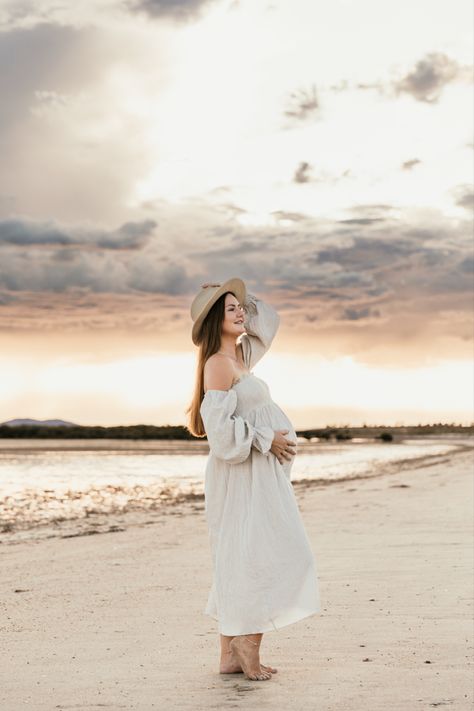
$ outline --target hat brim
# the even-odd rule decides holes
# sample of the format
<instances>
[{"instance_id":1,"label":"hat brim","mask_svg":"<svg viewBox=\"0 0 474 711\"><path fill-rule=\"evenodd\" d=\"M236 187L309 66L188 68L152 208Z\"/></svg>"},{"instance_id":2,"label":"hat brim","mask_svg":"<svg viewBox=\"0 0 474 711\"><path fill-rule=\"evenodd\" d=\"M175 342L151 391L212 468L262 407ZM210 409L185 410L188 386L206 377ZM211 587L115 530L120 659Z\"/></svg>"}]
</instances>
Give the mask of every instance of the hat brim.
<instances>
[{"instance_id":1,"label":"hat brim","mask_svg":"<svg viewBox=\"0 0 474 711\"><path fill-rule=\"evenodd\" d=\"M192 333L192 340L195 345L199 345L197 340L202 324L210 310L219 298L225 293L230 291L233 292L241 305L245 304L247 293L246 287L243 280L237 277L234 277L223 283L214 293L210 300L206 304L199 316L193 324Z\"/></svg>"}]
</instances>

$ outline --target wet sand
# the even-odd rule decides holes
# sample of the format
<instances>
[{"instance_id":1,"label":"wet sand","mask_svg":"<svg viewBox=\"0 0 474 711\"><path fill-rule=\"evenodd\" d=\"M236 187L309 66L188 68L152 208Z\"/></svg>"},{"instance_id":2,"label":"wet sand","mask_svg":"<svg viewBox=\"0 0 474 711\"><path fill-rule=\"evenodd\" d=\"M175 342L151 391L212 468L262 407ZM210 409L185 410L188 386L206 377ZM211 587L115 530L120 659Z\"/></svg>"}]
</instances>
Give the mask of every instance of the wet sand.
<instances>
[{"instance_id":1,"label":"wet sand","mask_svg":"<svg viewBox=\"0 0 474 711\"><path fill-rule=\"evenodd\" d=\"M264 636L261 659L280 669L270 681L247 681L242 674L218 675L218 638L215 621L203 614L211 578L211 561L202 500L187 501L162 511L131 513L109 522L110 532L24 541L0 546L2 662L0 666L0 708L11 711L29 707L37 711L60 709L114 710L263 708L300 710L403 711L449 707L457 711L472 710L473 454L463 452L428 462L414 462L399 473L320 486L312 484L294 487L318 566L323 612Z\"/></svg>"}]
</instances>

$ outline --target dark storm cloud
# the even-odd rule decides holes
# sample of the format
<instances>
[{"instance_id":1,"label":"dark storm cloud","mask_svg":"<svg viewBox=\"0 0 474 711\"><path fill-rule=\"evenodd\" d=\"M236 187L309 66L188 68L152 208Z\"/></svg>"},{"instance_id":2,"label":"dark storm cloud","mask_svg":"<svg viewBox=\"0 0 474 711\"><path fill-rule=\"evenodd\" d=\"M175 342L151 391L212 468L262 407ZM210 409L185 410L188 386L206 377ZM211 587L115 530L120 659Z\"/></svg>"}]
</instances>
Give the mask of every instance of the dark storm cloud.
<instances>
[{"instance_id":1,"label":"dark storm cloud","mask_svg":"<svg viewBox=\"0 0 474 711\"><path fill-rule=\"evenodd\" d=\"M414 305L424 299L426 313L440 308L441 298L456 298L458 306L471 300L472 258L469 240L469 221L445 218L441 213L411 213L404 219L388 205L359 205L350 210L346 220L330 221L301 214L276 211L279 216L291 218L287 227L280 224L245 228L234 221L231 234L216 234L225 218L218 210L197 221L194 204L177 213L160 208L160 232L150 239L156 224L153 220L126 223L116 230L66 228L55 223L6 220L0 223L0 292L3 298L3 312L9 307L4 298L9 293L73 292L78 290L100 294L164 295L189 299L204 281L221 281L237 274L246 281L250 290L275 289L283 302L293 303L299 318L304 319L305 304L310 304L316 323L329 319L361 322L379 319L411 298ZM196 225L200 238L196 244Z\"/></svg>"},{"instance_id":2,"label":"dark storm cloud","mask_svg":"<svg viewBox=\"0 0 474 711\"><path fill-rule=\"evenodd\" d=\"M80 289L97 293L114 293L121 294L139 292L170 294L187 293L191 287L185 267L170 257L159 246L146 252L144 248L154 247L150 240L157 223L151 219L125 223L118 228L109 230L92 227L62 227L53 222L13 219L0 221L0 288L14 292L55 292L60 293ZM1 292L3 304L7 303L8 291Z\"/></svg>"},{"instance_id":3,"label":"dark storm cloud","mask_svg":"<svg viewBox=\"0 0 474 711\"><path fill-rule=\"evenodd\" d=\"M130 2L128 6L132 11L145 13L150 17L158 19L170 19L179 22L187 22L199 18L205 9L217 0L138 0L135 2Z\"/></svg>"},{"instance_id":4,"label":"dark storm cloud","mask_svg":"<svg viewBox=\"0 0 474 711\"><path fill-rule=\"evenodd\" d=\"M432 52L418 60L411 70L399 79L394 81L357 81L352 84L346 80L342 80L338 84L329 86L329 91L338 93L356 90L365 91L375 91L387 97L396 97L401 94L408 94L418 101L431 104L436 104L446 86L456 82L472 84L472 66L459 64L456 60L441 52ZM412 167L408 161L407 169ZM303 103L303 117L305 112ZM469 147L473 144L465 144ZM416 160L414 164L420 162Z\"/></svg>"},{"instance_id":5,"label":"dark storm cloud","mask_svg":"<svg viewBox=\"0 0 474 711\"><path fill-rule=\"evenodd\" d=\"M129 222L125 223L115 231L99 233L95 237L95 243L100 247L114 249L132 248L135 249L142 247L148 240L157 224L154 220L144 220L139 222Z\"/></svg>"},{"instance_id":6,"label":"dark storm cloud","mask_svg":"<svg viewBox=\"0 0 474 711\"><path fill-rule=\"evenodd\" d=\"M51 222L39 222L30 220L10 219L0 221L0 245L50 245L77 246L84 247L88 246L114 250L127 249L139 249L146 243L157 223L152 220L144 220L140 222L129 222L125 223L117 229L108 231L89 228L62 228Z\"/></svg>"},{"instance_id":7,"label":"dark storm cloud","mask_svg":"<svg viewBox=\"0 0 474 711\"><path fill-rule=\"evenodd\" d=\"M14 244L18 245L37 244L69 244L74 242L73 238L69 235L62 232L52 224L46 223L39 224L38 223L12 219L0 221L0 244Z\"/></svg>"},{"instance_id":8,"label":"dark storm cloud","mask_svg":"<svg viewBox=\"0 0 474 711\"><path fill-rule=\"evenodd\" d=\"M258 284L269 271L269 260L271 255L271 283L279 290L293 291L302 298L311 296L320 297L322 301L356 301L362 297L370 301L371 312L362 311L368 304L355 307L359 318L379 316L372 308L373 303L396 300L411 288L421 294L469 293L470 286L466 277L470 261L460 266L460 256L468 251L469 223L445 220L440 216L430 217L431 224L424 224L421 212L419 225L410 218L404 225L397 214L391 217L391 205L368 205L354 207L355 215L372 214L371 218L358 217L329 223L307 216L303 219L296 219L286 230L279 228L259 228L242 230L223 243L208 244L198 251L192 249L189 254L195 265L200 265L204 273L219 275L230 274L228 265L236 264L242 278ZM355 315L348 311L342 317L355 319Z\"/></svg>"},{"instance_id":9,"label":"dark storm cloud","mask_svg":"<svg viewBox=\"0 0 474 711\"><path fill-rule=\"evenodd\" d=\"M445 86L457 80L462 79L468 76L467 68L460 65L445 54L433 52L418 61L413 69L401 79L393 84L397 94L405 93L409 94L418 101L429 103L437 103Z\"/></svg>"},{"instance_id":10,"label":"dark storm cloud","mask_svg":"<svg viewBox=\"0 0 474 711\"><path fill-rule=\"evenodd\" d=\"M192 288L185 268L174 260L160 256L125 252L76 251L65 261L57 253L51 254L38 249L33 255L22 252L5 250L0 261L0 288L14 292L51 292L62 293L80 291L117 294L131 294L137 292L171 294L189 293Z\"/></svg>"},{"instance_id":11,"label":"dark storm cloud","mask_svg":"<svg viewBox=\"0 0 474 711\"><path fill-rule=\"evenodd\" d=\"M325 248L318 251L314 258L318 263L330 262L345 266L353 266L357 265L369 269L388 264L390 260L402 258L410 258L419 248L418 244L399 238L393 242L388 239L361 237L356 236L353 240L353 244L347 247Z\"/></svg>"},{"instance_id":12,"label":"dark storm cloud","mask_svg":"<svg viewBox=\"0 0 474 711\"><path fill-rule=\"evenodd\" d=\"M144 254L142 257L135 260L128 266L128 271L127 284L129 288L140 292L157 293L176 295L188 293L193 288L192 283L189 278L185 267L168 258L157 260L152 260Z\"/></svg>"}]
</instances>

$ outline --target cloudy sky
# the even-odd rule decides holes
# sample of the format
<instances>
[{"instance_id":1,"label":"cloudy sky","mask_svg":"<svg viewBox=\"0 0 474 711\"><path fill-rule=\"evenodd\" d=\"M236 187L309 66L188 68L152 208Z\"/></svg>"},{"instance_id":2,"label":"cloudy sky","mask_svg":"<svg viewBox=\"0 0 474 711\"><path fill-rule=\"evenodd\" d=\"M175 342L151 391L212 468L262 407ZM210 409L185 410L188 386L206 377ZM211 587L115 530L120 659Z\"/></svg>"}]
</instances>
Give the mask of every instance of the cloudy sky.
<instances>
[{"instance_id":1,"label":"cloudy sky","mask_svg":"<svg viewBox=\"0 0 474 711\"><path fill-rule=\"evenodd\" d=\"M470 0L117 0L84 0L78 3L49 0L0 0L0 421L18 417L57 417L85 424L183 424L194 381L196 350L191 341L190 303L202 283L241 276L251 292L271 302L281 314L281 327L270 352L255 369L298 428L331 424L473 421L473 170L472 9Z\"/></svg>"}]
</instances>

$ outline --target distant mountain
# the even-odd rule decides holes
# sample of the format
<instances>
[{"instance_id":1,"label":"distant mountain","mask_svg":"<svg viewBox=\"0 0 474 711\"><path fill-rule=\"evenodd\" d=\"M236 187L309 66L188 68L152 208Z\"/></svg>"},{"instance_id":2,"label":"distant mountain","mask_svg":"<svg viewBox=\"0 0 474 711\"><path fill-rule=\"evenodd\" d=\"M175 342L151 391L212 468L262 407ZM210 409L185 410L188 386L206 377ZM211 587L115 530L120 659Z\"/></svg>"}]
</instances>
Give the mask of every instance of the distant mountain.
<instances>
[{"instance_id":1,"label":"distant mountain","mask_svg":"<svg viewBox=\"0 0 474 711\"><path fill-rule=\"evenodd\" d=\"M74 423L57 419L46 420L40 421L41 420L31 419L26 418L24 419L14 419L0 423L0 426L7 426L12 427L24 425L45 426L54 426L75 427L79 426Z\"/></svg>"}]
</instances>

